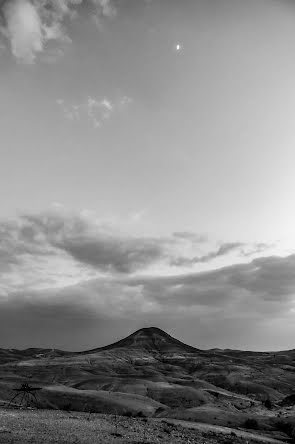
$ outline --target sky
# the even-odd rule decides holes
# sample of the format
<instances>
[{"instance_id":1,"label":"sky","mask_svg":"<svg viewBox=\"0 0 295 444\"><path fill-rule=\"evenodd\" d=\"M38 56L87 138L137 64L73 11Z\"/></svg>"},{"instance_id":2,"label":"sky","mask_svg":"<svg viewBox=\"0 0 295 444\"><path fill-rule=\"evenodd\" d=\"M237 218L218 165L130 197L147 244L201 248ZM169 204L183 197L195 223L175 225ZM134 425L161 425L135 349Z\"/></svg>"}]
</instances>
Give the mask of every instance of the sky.
<instances>
[{"instance_id":1,"label":"sky","mask_svg":"<svg viewBox=\"0 0 295 444\"><path fill-rule=\"evenodd\" d=\"M295 3L289 0L0 0L0 202L0 348L51 347L77 351L105 345L123 337L142 327L156 326L198 348L234 348L258 350L294 349L295 317L295 267L294 152Z\"/></svg>"}]
</instances>

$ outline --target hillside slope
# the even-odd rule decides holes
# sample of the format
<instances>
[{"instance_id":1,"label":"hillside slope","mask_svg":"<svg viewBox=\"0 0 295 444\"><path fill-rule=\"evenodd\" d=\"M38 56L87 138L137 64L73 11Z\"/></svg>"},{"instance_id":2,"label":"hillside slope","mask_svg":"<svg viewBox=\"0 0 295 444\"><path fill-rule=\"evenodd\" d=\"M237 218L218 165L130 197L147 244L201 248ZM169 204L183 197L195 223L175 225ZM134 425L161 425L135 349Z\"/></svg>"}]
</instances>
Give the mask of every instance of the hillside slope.
<instances>
[{"instance_id":1,"label":"hillside slope","mask_svg":"<svg viewBox=\"0 0 295 444\"><path fill-rule=\"evenodd\" d=\"M5 401L12 397L14 388L25 382L43 387L38 396L38 407L115 413L132 416L166 417L182 420L212 424L217 426L248 429L255 428L258 432L279 438L289 433L293 426L294 406L295 362L294 350L274 353L260 353L232 350L201 350L185 344L159 329L153 327L142 329L111 345L77 353L54 350L30 349L22 351L12 350L0 352L0 400Z\"/></svg>"}]
</instances>

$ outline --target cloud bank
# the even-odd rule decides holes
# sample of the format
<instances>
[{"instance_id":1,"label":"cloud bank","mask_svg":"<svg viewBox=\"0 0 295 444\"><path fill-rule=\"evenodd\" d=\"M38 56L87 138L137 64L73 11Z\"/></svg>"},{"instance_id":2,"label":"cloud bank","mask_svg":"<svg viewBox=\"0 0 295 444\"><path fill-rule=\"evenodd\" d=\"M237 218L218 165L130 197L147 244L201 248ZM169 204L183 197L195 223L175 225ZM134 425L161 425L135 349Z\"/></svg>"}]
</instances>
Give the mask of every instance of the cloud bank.
<instances>
[{"instance_id":1,"label":"cloud bank","mask_svg":"<svg viewBox=\"0 0 295 444\"><path fill-rule=\"evenodd\" d=\"M97 332L102 328L112 338L112 328L121 325L121 334L144 325L157 325L181 331L185 325L188 332L191 331L191 343L200 347L200 337L205 334L204 345L228 347L235 344L242 348L249 347L249 336L253 335L251 348L256 348L263 335L262 343L272 349L278 347L273 335L276 330L276 341L280 341L288 330L288 337L284 337L285 344L292 344L292 327L294 323L295 299L295 255L284 258L272 257L255 260L248 264L235 265L203 273L195 273L173 277L109 278L92 279L75 285L57 289L14 292L8 298L0 299L0 330L6 331L14 325L14 335L24 329L32 332L31 342L34 332L40 331L42 325L43 344L52 345L52 329L60 331L60 337L56 339L54 344L60 346L70 330L74 334L81 333L80 347L104 345L99 336L87 336L90 328ZM78 347L69 337L66 348ZM232 335L226 338L228 330Z\"/></svg>"},{"instance_id":2,"label":"cloud bank","mask_svg":"<svg viewBox=\"0 0 295 444\"><path fill-rule=\"evenodd\" d=\"M24 276L34 276L33 269L37 272L42 269L43 264L49 275L51 269L54 276L54 267L59 270L63 263L63 275L71 274L79 275L78 270L90 276L122 274L129 275L139 272L159 274L155 272L156 268L173 272L179 274L187 267L197 264L214 262L215 259L224 258L233 251L237 251L242 259L246 247L254 248L243 243L220 243L217 249L208 244L205 236L192 233L176 233L165 237L135 236L121 230L118 225L104 222L98 219L91 213L73 213L66 210L62 207L57 207L49 211L36 214L24 214L13 220L6 220L0 221L0 271L2 279L0 286L13 275L17 275L24 280ZM56 281L61 280L61 285L65 284L58 271L56 275ZM192 253L199 251L204 253L197 256ZM186 252L186 256L180 256L180 252ZM154 267L152 272L149 267ZM44 269L44 280L46 276ZM53 284L50 280L49 286Z\"/></svg>"},{"instance_id":3,"label":"cloud bank","mask_svg":"<svg viewBox=\"0 0 295 444\"><path fill-rule=\"evenodd\" d=\"M19 61L26 63L33 63L37 55L45 50L50 41L59 43L71 41L67 33L67 22L74 19L82 8L87 8L91 16L96 18L97 21L104 17L111 17L115 15L116 11L110 0L5 0L0 4L2 21L1 26L1 35L9 42L12 53Z\"/></svg>"},{"instance_id":4,"label":"cloud bank","mask_svg":"<svg viewBox=\"0 0 295 444\"><path fill-rule=\"evenodd\" d=\"M69 330L89 331L87 327L97 329L97 325L116 324L139 327L147 323L164 327L181 323L199 323L205 329L235 325L238 321L248 333L254 328L269 323L280 323L284 326L294 320L295 312L295 254L284 257L273 256L257 257L246 263L245 251L260 252L263 244L247 245L241 242L225 242L214 248L207 244L207 236L186 232L178 232L166 237L135 236L113 224L98 219L91 213L72 213L60 208L37 214L24 214L13 220L0 221L0 338L10 338L8 332L13 329L12 337L22 338L21 329L31 330L29 324L33 324L31 341L34 341L34 331L46 324L43 339L49 346L50 330L58 324L61 333L66 326ZM195 257L205 257L195 267L212 264L224 259L231 258L226 266L211 265L206 271L170 265L180 257L190 266ZM190 254L196 251L203 251L207 246L208 252L204 254ZM239 255L234 262L230 256L234 253ZM184 251L190 252L188 257L179 254ZM100 345L95 338L91 346Z\"/></svg>"},{"instance_id":5,"label":"cloud bank","mask_svg":"<svg viewBox=\"0 0 295 444\"><path fill-rule=\"evenodd\" d=\"M26 214L15 220L3 221L0 225L0 273L1 279L0 292L5 293L15 291L20 288L29 288L33 290L40 287L44 280L44 286L52 287L64 285L82 281L87 278L120 273L127 274L137 271L159 261L165 257L165 242L149 237L136 237L118 232L111 224L106 224L87 215L67 213L59 209L39 214Z\"/></svg>"}]
</instances>

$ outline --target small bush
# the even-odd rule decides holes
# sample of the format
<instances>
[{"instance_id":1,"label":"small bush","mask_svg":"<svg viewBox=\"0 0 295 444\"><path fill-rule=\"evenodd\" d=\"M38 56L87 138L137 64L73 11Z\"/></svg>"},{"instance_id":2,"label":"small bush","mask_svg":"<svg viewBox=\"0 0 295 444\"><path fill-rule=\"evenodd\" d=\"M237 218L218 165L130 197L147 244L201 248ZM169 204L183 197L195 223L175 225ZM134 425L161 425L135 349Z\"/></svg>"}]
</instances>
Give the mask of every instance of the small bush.
<instances>
[{"instance_id":1,"label":"small bush","mask_svg":"<svg viewBox=\"0 0 295 444\"><path fill-rule=\"evenodd\" d=\"M295 438L295 429L294 425L286 421L282 420L278 421L277 420L276 425L277 429L281 431L294 440Z\"/></svg>"},{"instance_id":2,"label":"small bush","mask_svg":"<svg viewBox=\"0 0 295 444\"><path fill-rule=\"evenodd\" d=\"M258 429L258 422L253 418L249 418L245 421L244 426L245 428L250 429L254 429L254 430Z\"/></svg>"},{"instance_id":3,"label":"small bush","mask_svg":"<svg viewBox=\"0 0 295 444\"><path fill-rule=\"evenodd\" d=\"M264 402L264 406L268 409L272 409L272 404L270 400L271 399L266 399Z\"/></svg>"},{"instance_id":4,"label":"small bush","mask_svg":"<svg viewBox=\"0 0 295 444\"><path fill-rule=\"evenodd\" d=\"M68 403L64 405L61 409L62 410L69 412L72 408L72 407L71 403Z\"/></svg>"}]
</instances>

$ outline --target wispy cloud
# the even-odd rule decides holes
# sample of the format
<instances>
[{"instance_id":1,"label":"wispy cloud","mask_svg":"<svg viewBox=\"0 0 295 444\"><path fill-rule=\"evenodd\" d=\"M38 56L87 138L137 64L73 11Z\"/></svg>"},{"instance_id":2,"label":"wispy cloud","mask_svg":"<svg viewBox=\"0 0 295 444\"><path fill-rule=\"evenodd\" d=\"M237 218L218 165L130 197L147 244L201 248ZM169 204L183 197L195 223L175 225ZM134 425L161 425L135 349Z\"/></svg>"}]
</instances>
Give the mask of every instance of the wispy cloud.
<instances>
[{"instance_id":1,"label":"wispy cloud","mask_svg":"<svg viewBox=\"0 0 295 444\"><path fill-rule=\"evenodd\" d=\"M180 231L182 232L174 232L173 234L176 238L185 239L189 240L193 242L200 243L207 242L208 240L208 236L204 234L200 234L192 232L184 231Z\"/></svg>"},{"instance_id":2,"label":"wispy cloud","mask_svg":"<svg viewBox=\"0 0 295 444\"><path fill-rule=\"evenodd\" d=\"M65 24L66 20L72 20L77 16L79 9L85 6L91 9L91 15L100 19L103 17L112 17L116 11L110 0L9 0L1 2L2 21L0 29L2 36L10 45L13 55L20 61L27 63L33 63L37 55L47 49L47 44L51 41L59 43L69 42L70 40ZM49 50L52 59L52 50L53 49Z\"/></svg>"},{"instance_id":3,"label":"wispy cloud","mask_svg":"<svg viewBox=\"0 0 295 444\"><path fill-rule=\"evenodd\" d=\"M61 205L56 205L52 210L38 214L25 214L16 219L8 221L0 221L0 271L1 279L0 288L4 294L27 288L33 289L51 287L61 287L104 276L110 278L119 274L129 276L137 273L148 272L156 276L162 273L174 274L177 266L177 275L193 265L206 263L235 251L240 253L240 259L245 259L242 252L246 251L247 245L243 243L225 243L219 246L217 250L210 250L210 246L206 245L204 237L193 233L177 233L170 236L160 237L133 235L129 233L130 224L126 223L126 231L122 231L118 225L100 220L91 212L72 213L68 211ZM207 254L191 257L191 252L208 249ZM140 213L135 218L142 218L144 214ZM180 252L187 252L187 255L180 256ZM247 247L253 250L253 244Z\"/></svg>"},{"instance_id":4,"label":"wispy cloud","mask_svg":"<svg viewBox=\"0 0 295 444\"><path fill-rule=\"evenodd\" d=\"M212 251L200 256L188 257L179 257L175 258L171 261L171 265L178 266L192 266L196 264L205 263L212 261L215 259L222 257L234 252L238 252L240 255L245 257L252 256L255 254L264 252L274 246L273 244L259 243L253 243L253 244L238 242L227 242L221 244L216 250Z\"/></svg>"},{"instance_id":5,"label":"wispy cloud","mask_svg":"<svg viewBox=\"0 0 295 444\"><path fill-rule=\"evenodd\" d=\"M99 128L107 121L116 113L125 108L132 102L132 99L126 96L124 96L119 99L112 101L106 97L99 99L95 97L88 97L85 102L75 103L69 104L63 99L57 99L56 103L60 108L66 118L67 119L73 121L84 120L88 120L94 128Z\"/></svg>"}]
</instances>

